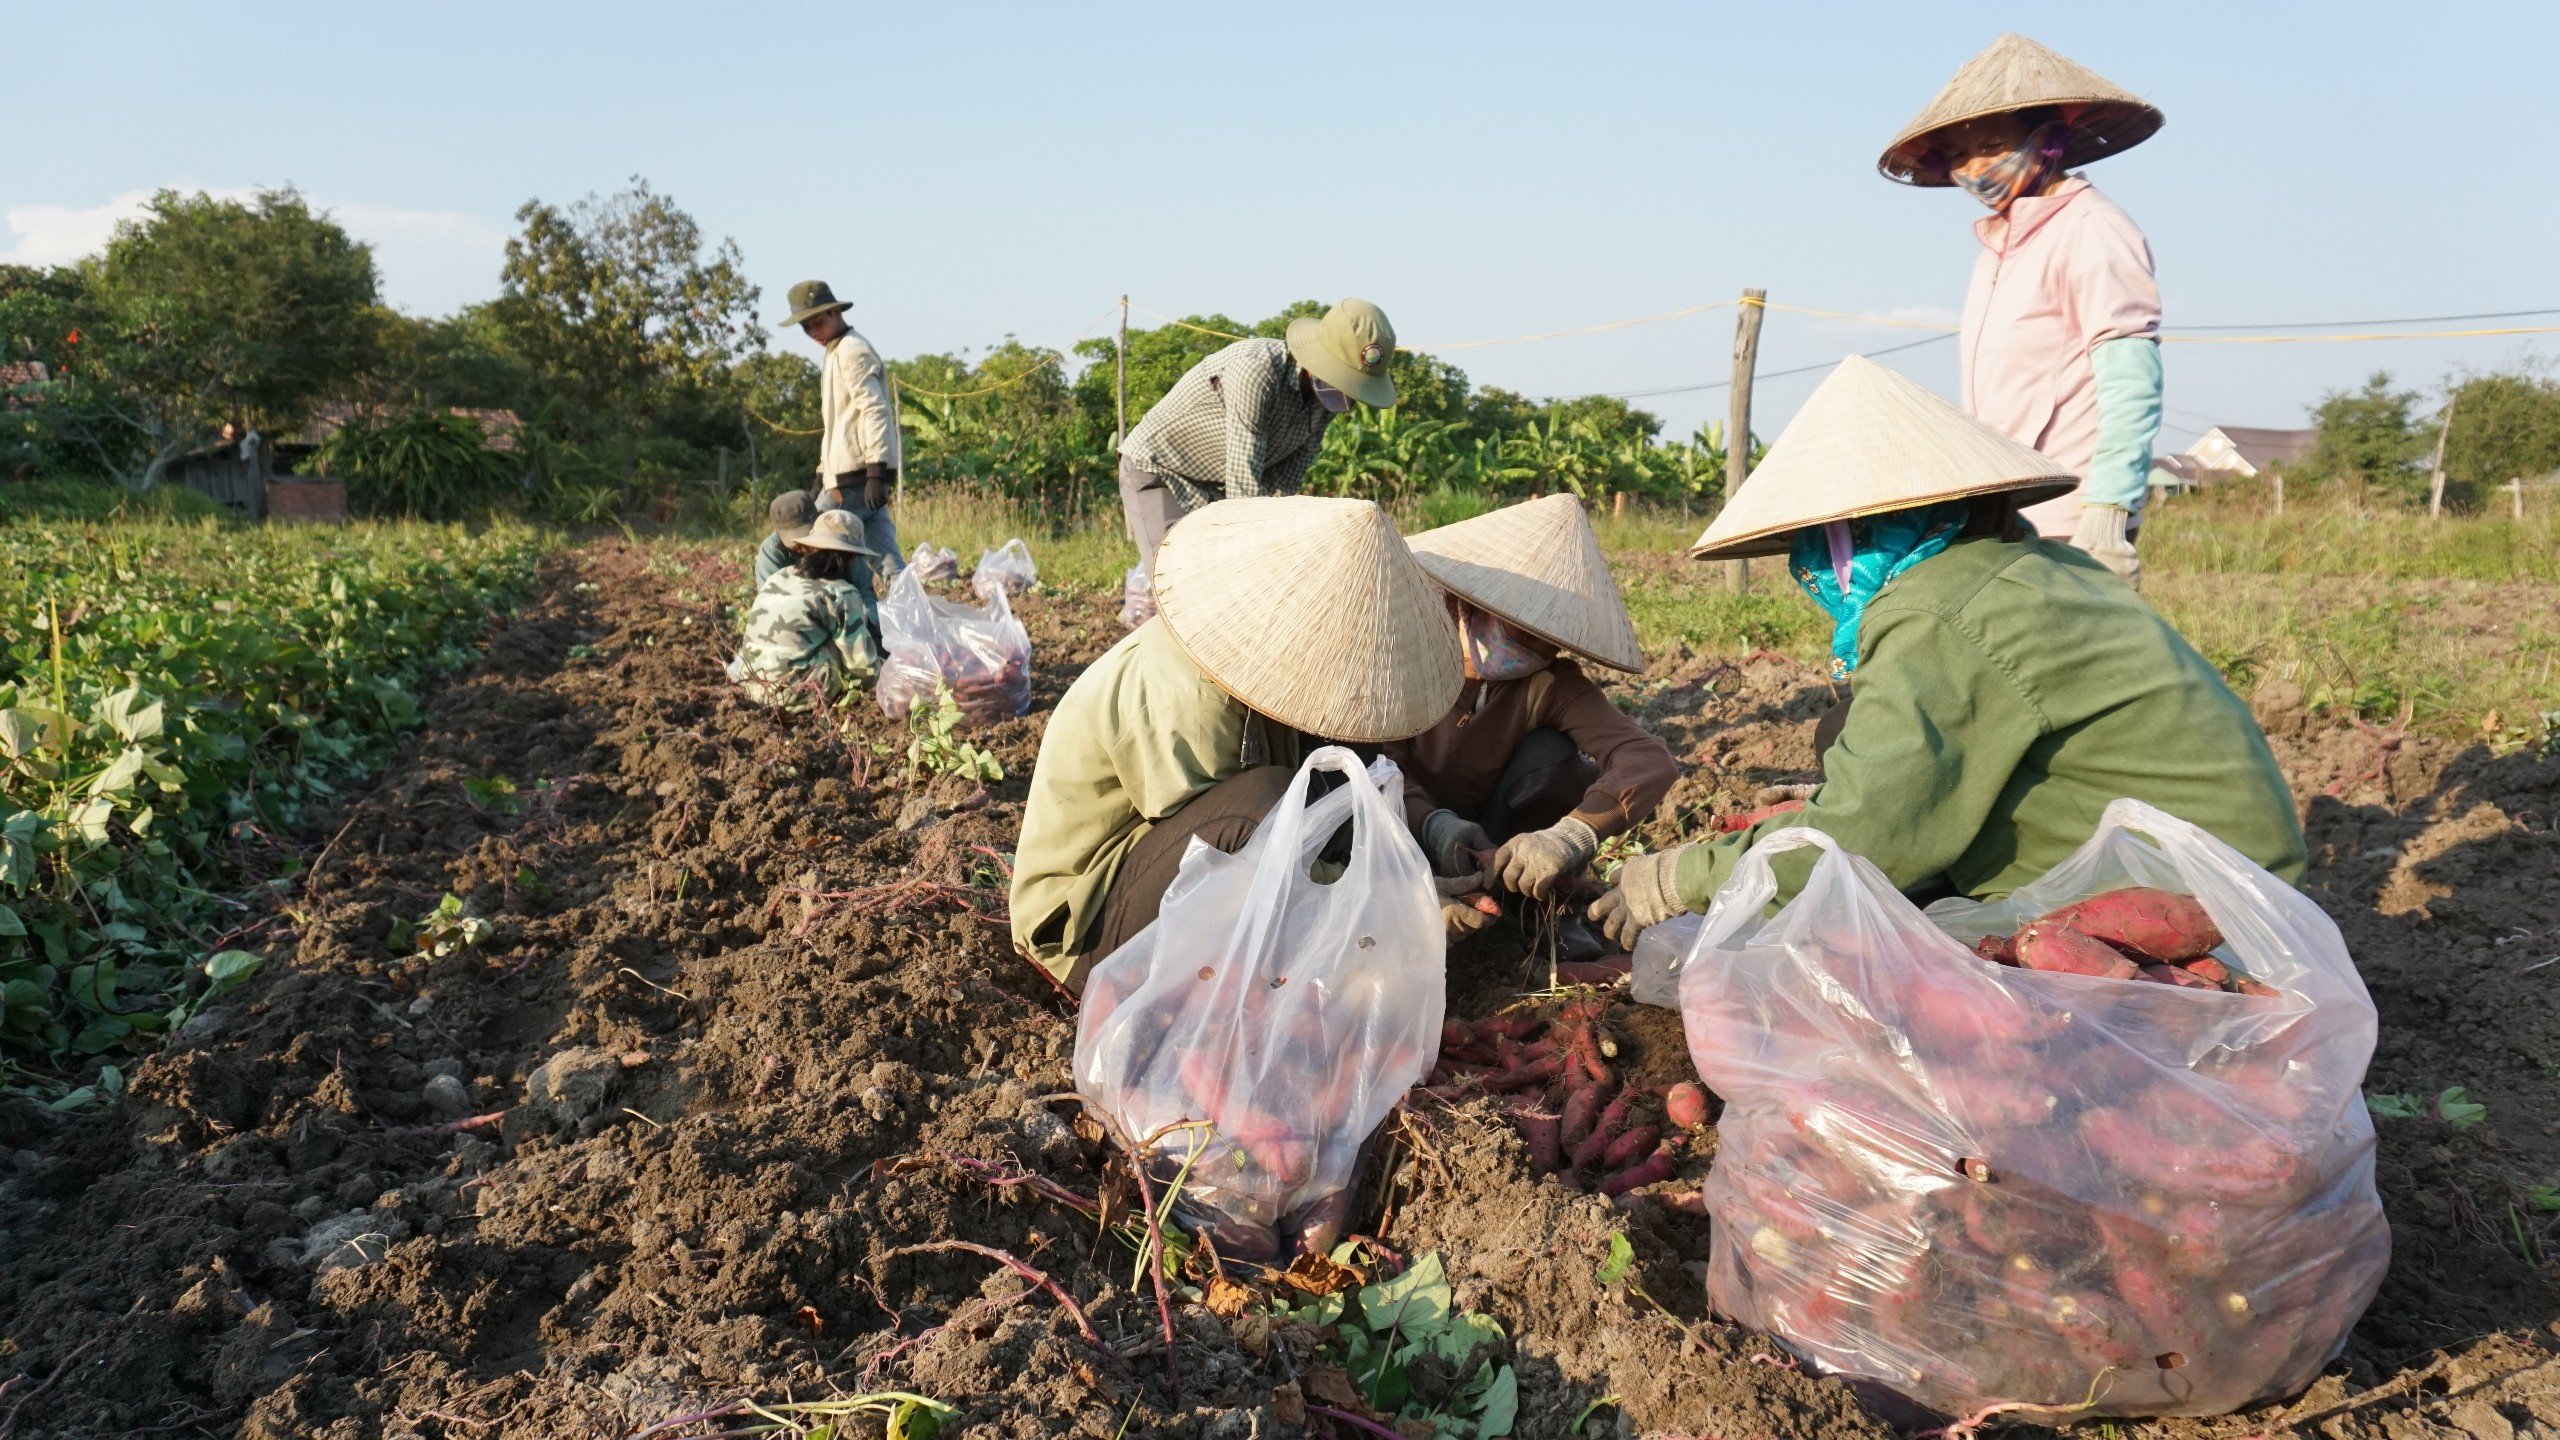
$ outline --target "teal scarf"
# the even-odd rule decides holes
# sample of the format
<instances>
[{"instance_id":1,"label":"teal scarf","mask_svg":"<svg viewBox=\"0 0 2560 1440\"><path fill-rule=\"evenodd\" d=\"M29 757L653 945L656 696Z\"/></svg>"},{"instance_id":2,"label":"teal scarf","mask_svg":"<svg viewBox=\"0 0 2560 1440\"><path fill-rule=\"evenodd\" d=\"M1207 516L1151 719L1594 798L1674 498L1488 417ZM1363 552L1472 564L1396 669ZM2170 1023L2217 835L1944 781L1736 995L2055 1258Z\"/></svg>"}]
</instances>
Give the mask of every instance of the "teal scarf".
<instances>
[{"instance_id":1,"label":"teal scarf","mask_svg":"<svg viewBox=\"0 0 2560 1440\"><path fill-rule=\"evenodd\" d=\"M1847 679L1858 663L1858 631L1865 609L1886 583L1913 566L1943 551L1964 528L1970 510L1967 501L1952 501L1845 522L1839 521L1798 530L1793 540L1790 569L1797 582L1834 620L1832 678Z\"/></svg>"}]
</instances>

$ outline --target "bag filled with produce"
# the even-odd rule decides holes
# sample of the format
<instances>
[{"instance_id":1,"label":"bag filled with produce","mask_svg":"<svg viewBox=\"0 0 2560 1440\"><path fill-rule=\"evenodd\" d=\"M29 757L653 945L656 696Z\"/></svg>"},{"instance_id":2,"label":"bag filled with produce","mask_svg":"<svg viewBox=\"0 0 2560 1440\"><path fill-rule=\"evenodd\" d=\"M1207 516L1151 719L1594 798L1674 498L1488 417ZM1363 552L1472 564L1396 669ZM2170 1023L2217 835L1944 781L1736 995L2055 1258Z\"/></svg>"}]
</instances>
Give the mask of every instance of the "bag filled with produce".
<instances>
[{"instance_id":1,"label":"bag filled with produce","mask_svg":"<svg viewBox=\"0 0 2560 1440\"><path fill-rule=\"evenodd\" d=\"M2377 1014L2333 922L2304 896L2197 827L2128 798L2111 803L2091 841L2040 879L1998 902L1941 901L1924 916L1874 867L1813 829L1786 829L1756 845L1717 897L1679 976L1686 1038L1703 1078L1728 1101L1705 1197L1713 1222L1711 1302L1826 1368L1957 1414L2015 1401L2065 1414L2212 1415L2303 1388L2339 1349L2388 1267L2389 1235L2374 1187L2373 1129L2359 1089L2376 1037ZM1821 851L1799 896L1770 917L1775 854L1809 845Z\"/></svg>"},{"instance_id":2,"label":"bag filled with produce","mask_svg":"<svg viewBox=\"0 0 2560 1440\"><path fill-rule=\"evenodd\" d=\"M956 551L949 548L939 548L926 541L919 541L914 550L910 567L923 581L932 582L956 579L958 571Z\"/></svg>"},{"instance_id":3,"label":"bag filled with produce","mask_svg":"<svg viewBox=\"0 0 2560 1440\"><path fill-rule=\"evenodd\" d=\"M967 723L989 724L1027 712L1030 701L1030 645L1026 629L1013 616L1000 588L983 611L928 595L914 565L899 573L878 610L887 658L882 662L876 694L884 713L902 719L919 699L931 706L937 685L949 686Z\"/></svg>"},{"instance_id":4,"label":"bag filled with produce","mask_svg":"<svg viewBox=\"0 0 2560 1440\"><path fill-rule=\"evenodd\" d=\"M1095 967L1083 998L1073 1065L1078 1092L1145 1153L1138 1158L1159 1181L1179 1184L1184 1215L1208 1230L1225 1256L1270 1260L1286 1246L1321 1254L1337 1240L1348 1214L1360 1149L1394 1104L1429 1071L1437 1054L1445 1002L1444 937L1430 866L1402 819L1401 774L1385 759L1365 771L1350 750L1330 745L1310 754L1282 801L1232 856L1194 843L1153 922ZM1343 781L1311 806L1306 798L1317 771L1338 771ZM1348 822L1348 860L1316 864Z\"/></svg>"},{"instance_id":5,"label":"bag filled with produce","mask_svg":"<svg viewBox=\"0 0 2560 1440\"><path fill-rule=\"evenodd\" d=\"M983 600L992 602L994 592L999 590L1009 596L1022 594L1037 584L1037 570L1024 540L1016 536L998 549L983 550L972 576L972 590Z\"/></svg>"},{"instance_id":6,"label":"bag filled with produce","mask_svg":"<svg viewBox=\"0 0 2560 1440\"><path fill-rule=\"evenodd\" d=\"M1143 561L1124 573L1123 604L1119 615L1125 629L1134 630L1156 614L1157 609L1152 590L1148 566Z\"/></svg>"}]
</instances>

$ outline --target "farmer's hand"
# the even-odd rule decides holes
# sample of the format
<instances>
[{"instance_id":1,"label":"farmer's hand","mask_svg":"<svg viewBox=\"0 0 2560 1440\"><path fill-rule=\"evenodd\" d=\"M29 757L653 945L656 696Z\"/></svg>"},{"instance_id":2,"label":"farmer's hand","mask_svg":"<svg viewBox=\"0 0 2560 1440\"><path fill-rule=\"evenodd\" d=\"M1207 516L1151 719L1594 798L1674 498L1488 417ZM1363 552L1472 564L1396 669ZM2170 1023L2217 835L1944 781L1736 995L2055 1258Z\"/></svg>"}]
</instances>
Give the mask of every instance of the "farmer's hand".
<instances>
[{"instance_id":1,"label":"farmer's hand","mask_svg":"<svg viewBox=\"0 0 2560 1440\"><path fill-rule=\"evenodd\" d=\"M1625 861L1619 869L1615 886L1591 906L1587 916L1602 927L1604 934L1622 949L1631 950L1642 930L1686 911L1676 891L1676 870L1682 847L1662 852L1635 856Z\"/></svg>"},{"instance_id":2,"label":"farmer's hand","mask_svg":"<svg viewBox=\"0 0 2560 1440\"><path fill-rule=\"evenodd\" d=\"M883 463L873 462L865 466L863 472L863 503L866 508L876 511L887 505L892 498L895 479L894 473Z\"/></svg>"},{"instance_id":3,"label":"farmer's hand","mask_svg":"<svg viewBox=\"0 0 2560 1440\"><path fill-rule=\"evenodd\" d=\"M1464 852L1488 852L1494 847L1489 835L1481 826L1445 809L1431 811L1426 819L1421 840L1436 874L1446 876L1478 874L1483 868L1475 855Z\"/></svg>"},{"instance_id":4,"label":"farmer's hand","mask_svg":"<svg viewBox=\"0 0 2560 1440\"><path fill-rule=\"evenodd\" d=\"M2139 589L2142 565L2127 532L2131 517L2124 508L2110 505L2085 505L2072 540L2074 545L2098 560L2134 588Z\"/></svg>"},{"instance_id":5,"label":"farmer's hand","mask_svg":"<svg viewBox=\"0 0 2560 1440\"><path fill-rule=\"evenodd\" d=\"M1518 835L1503 844L1494 856L1488 869L1510 890L1539 899L1549 899L1562 879L1582 871L1597 855L1599 840L1593 827L1578 818L1569 815L1550 828Z\"/></svg>"},{"instance_id":6,"label":"farmer's hand","mask_svg":"<svg viewBox=\"0 0 2560 1440\"><path fill-rule=\"evenodd\" d=\"M1478 871L1459 876L1435 879L1434 885L1441 898L1441 912L1447 939L1453 941L1472 934L1490 924L1497 917L1496 913L1482 909L1460 896L1481 893L1486 877Z\"/></svg>"}]
</instances>

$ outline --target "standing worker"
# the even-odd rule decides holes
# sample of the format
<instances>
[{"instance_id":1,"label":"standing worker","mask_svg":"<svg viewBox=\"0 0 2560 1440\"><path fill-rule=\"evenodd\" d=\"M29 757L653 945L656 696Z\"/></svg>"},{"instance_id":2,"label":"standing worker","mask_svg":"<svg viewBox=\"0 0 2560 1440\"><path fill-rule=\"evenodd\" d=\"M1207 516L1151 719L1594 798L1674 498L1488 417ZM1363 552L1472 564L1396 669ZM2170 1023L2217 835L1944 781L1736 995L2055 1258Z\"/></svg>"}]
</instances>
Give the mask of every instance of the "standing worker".
<instances>
[{"instance_id":1,"label":"standing worker","mask_svg":"<svg viewBox=\"0 0 2560 1440\"><path fill-rule=\"evenodd\" d=\"M1410 537L1416 559L1445 592L1460 635L1465 684L1450 711L1425 733L1381 747L1403 772L1409 824L1441 877L1485 872L1489 881L1538 900L1551 900L1595 860L1602 842L1648 819L1679 777L1666 743L1619 710L1568 655L1634 675L1645 668L1637 637L1579 499L1557 493ZM1568 959L1604 949L1582 929L1577 908L1559 917ZM1481 928L1491 917L1462 907L1450 913L1454 927Z\"/></svg>"},{"instance_id":2,"label":"standing worker","mask_svg":"<svg viewBox=\"0 0 2560 1440\"><path fill-rule=\"evenodd\" d=\"M836 299L826 282L811 279L791 286L787 299L793 310L782 323L797 326L826 351L821 364L822 431L817 472L820 510L840 504L853 513L884 574L894 574L903 562L890 505L895 496L902 458L902 441L889 379L878 351L842 317L849 304Z\"/></svg>"},{"instance_id":3,"label":"standing worker","mask_svg":"<svg viewBox=\"0 0 2560 1440\"><path fill-rule=\"evenodd\" d=\"M1919 186L1960 186L1994 213L1973 224L1980 242L1958 336L1964 408L1988 425L2049 456L2082 481L2074 491L2021 512L2045 538L2068 540L2138 587L2141 567L2134 549L2162 407L2161 305L2146 238L2122 209L2068 167L2117 153L2152 136L2164 122L2161 110L2030 39L2006 33L1966 65L1885 150L1878 166L1888 178Z\"/></svg>"},{"instance_id":4,"label":"standing worker","mask_svg":"<svg viewBox=\"0 0 2560 1440\"><path fill-rule=\"evenodd\" d=\"M1220 499L1297 494L1332 419L1354 401L1387 408L1397 400L1388 365L1395 349L1394 331L1383 311L1367 301L1346 298L1320 317L1291 320L1284 341L1263 338L1238 340L1197 362L1146 414L1120 445L1119 481L1128 523L1143 565L1149 568L1166 531L1187 513Z\"/></svg>"}]
</instances>

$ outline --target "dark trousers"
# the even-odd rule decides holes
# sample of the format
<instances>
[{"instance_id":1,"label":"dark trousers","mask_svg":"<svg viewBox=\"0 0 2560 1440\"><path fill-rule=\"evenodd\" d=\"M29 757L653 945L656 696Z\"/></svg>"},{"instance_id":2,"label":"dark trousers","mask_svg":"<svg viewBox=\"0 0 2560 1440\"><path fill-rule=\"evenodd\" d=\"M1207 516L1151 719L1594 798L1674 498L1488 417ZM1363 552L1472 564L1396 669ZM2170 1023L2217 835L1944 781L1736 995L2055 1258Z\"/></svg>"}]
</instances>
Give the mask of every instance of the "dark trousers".
<instances>
[{"instance_id":1,"label":"dark trousers","mask_svg":"<svg viewBox=\"0 0 2560 1440\"><path fill-rule=\"evenodd\" d=\"M1105 901L1091 948L1077 958L1066 980L1068 990L1080 994L1092 968L1156 919L1164 896L1193 837L1224 854L1240 850L1261 822L1283 799L1296 773L1294 766L1265 765L1246 770L1200 792L1174 814L1155 824L1126 855Z\"/></svg>"},{"instance_id":2,"label":"dark trousers","mask_svg":"<svg viewBox=\"0 0 2560 1440\"><path fill-rule=\"evenodd\" d=\"M1572 738L1555 729L1539 728L1525 735L1510 757L1481 813L1474 817L1497 845L1519 834L1551 826L1569 814L1600 776L1597 764L1582 755Z\"/></svg>"}]
</instances>

